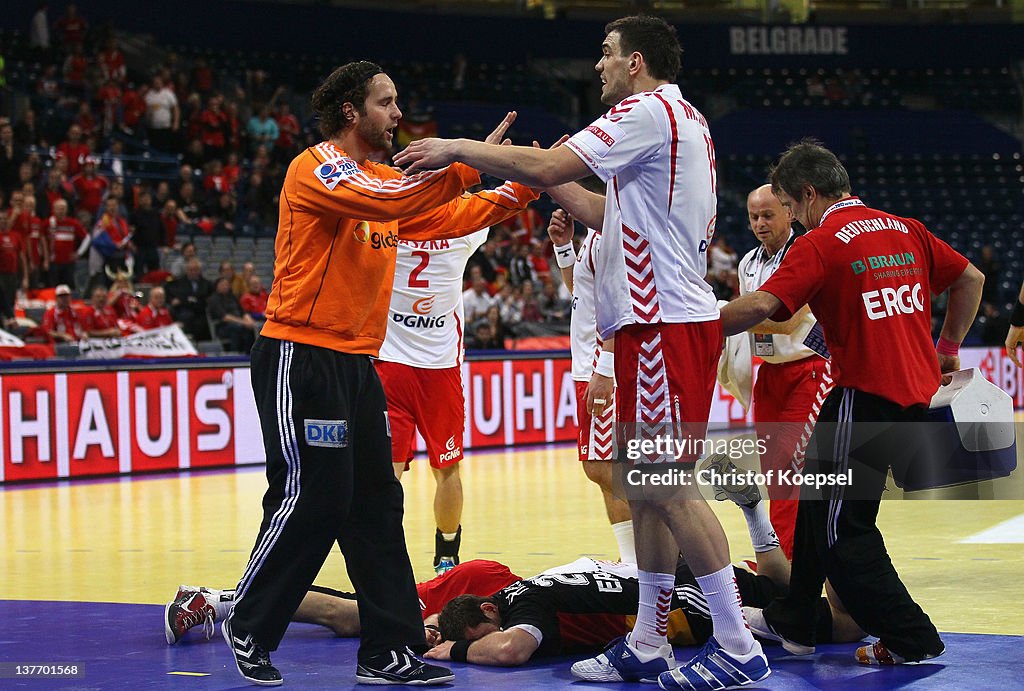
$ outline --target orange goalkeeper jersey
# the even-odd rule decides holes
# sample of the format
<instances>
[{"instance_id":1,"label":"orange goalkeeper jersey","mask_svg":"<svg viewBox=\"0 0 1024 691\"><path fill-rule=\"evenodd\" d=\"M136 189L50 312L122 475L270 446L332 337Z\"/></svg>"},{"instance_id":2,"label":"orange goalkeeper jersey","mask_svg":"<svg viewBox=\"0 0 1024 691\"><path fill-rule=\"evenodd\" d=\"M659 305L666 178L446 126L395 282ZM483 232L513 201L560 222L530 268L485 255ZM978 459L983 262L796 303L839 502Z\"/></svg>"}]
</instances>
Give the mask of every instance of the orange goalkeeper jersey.
<instances>
[{"instance_id":1,"label":"orange goalkeeper jersey","mask_svg":"<svg viewBox=\"0 0 1024 691\"><path fill-rule=\"evenodd\" d=\"M450 238L468 234L517 213L538 195L531 190L516 184L503 186L501 193L489 190L471 195L462 192L480 181L477 171L457 163L440 170L405 176L385 165L371 162L358 163L328 141L300 153L290 164L281 192L279 226L275 243L274 278L261 334L265 336L323 347L343 352L376 356L385 335L399 237L416 240Z\"/></svg>"}]
</instances>

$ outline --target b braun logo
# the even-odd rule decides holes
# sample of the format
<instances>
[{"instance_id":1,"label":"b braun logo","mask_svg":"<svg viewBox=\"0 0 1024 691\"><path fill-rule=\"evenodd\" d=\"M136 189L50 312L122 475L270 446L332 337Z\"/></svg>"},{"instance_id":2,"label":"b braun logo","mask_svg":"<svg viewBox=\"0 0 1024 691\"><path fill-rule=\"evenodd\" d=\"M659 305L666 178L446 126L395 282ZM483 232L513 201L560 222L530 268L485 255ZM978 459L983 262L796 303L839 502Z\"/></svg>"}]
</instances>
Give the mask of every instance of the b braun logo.
<instances>
[{"instance_id":1,"label":"b braun logo","mask_svg":"<svg viewBox=\"0 0 1024 691\"><path fill-rule=\"evenodd\" d=\"M862 293L862 298L867 315L872 321L902 314L911 314L915 312L924 312L925 308L922 296L922 287L919 283L912 285L903 285L897 288L886 287L881 289Z\"/></svg>"},{"instance_id":2,"label":"b braun logo","mask_svg":"<svg viewBox=\"0 0 1024 691\"><path fill-rule=\"evenodd\" d=\"M436 296L432 295L431 296L419 299L414 302L412 306L412 311L416 314L421 315L425 315L431 312Z\"/></svg>"}]
</instances>

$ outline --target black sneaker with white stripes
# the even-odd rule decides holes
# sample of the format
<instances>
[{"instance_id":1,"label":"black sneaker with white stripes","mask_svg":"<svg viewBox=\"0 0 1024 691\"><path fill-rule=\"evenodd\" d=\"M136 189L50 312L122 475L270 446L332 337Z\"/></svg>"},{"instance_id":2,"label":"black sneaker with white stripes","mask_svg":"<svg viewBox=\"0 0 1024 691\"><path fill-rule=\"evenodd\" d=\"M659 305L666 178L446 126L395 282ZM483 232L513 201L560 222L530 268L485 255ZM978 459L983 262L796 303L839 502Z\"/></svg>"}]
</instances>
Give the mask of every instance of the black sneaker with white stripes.
<instances>
[{"instance_id":1,"label":"black sneaker with white stripes","mask_svg":"<svg viewBox=\"0 0 1024 691\"><path fill-rule=\"evenodd\" d=\"M283 684L283 679L279 671L272 665L269 652L264 649L255 641L250 633L241 631L232 631L230 616L222 622L222 633L233 654L239 673L248 681L254 684L265 686L277 686Z\"/></svg>"},{"instance_id":2,"label":"black sneaker with white stripes","mask_svg":"<svg viewBox=\"0 0 1024 691\"><path fill-rule=\"evenodd\" d=\"M386 651L360 662L357 667L356 678L359 684L381 685L394 684L417 685L432 685L448 683L454 680L454 675L449 669L439 666L425 663L415 657L409 648Z\"/></svg>"}]
</instances>

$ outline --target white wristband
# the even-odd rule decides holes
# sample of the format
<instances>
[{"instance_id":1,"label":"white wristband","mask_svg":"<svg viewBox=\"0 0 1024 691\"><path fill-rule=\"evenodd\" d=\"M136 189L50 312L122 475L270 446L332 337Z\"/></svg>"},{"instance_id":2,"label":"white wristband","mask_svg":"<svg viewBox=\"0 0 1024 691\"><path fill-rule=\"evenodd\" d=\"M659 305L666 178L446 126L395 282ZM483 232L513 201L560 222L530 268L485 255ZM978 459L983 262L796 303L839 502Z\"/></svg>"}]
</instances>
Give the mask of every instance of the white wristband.
<instances>
[{"instance_id":1,"label":"white wristband","mask_svg":"<svg viewBox=\"0 0 1024 691\"><path fill-rule=\"evenodd\" d=\"M576 258L576 254L575 249L571 242L568 244L554 247L554 251L557 264L559 268L568 268L574 265Z\"/></svg>"},{"instance_id":2,"label":"white wristband","mask_svg":"<svg viewBox=\"0 0 1024 691\"><path fill-rule=\"evenodd\" d=\"M608 378L614 378L614 354L612 351L602 350L598 358L594 368L595 373Z\"/></svg>"}]
</instances>

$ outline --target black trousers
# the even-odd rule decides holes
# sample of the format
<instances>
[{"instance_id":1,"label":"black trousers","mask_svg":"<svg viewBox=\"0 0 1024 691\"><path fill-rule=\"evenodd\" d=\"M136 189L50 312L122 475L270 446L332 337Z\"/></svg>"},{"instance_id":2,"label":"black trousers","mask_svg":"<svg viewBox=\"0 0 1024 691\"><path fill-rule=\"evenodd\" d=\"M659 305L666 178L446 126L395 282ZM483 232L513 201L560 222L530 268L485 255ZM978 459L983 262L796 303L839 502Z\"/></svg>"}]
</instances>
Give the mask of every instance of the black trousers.
<instances>
[{"instance_id":1,"label":"black trousers","mask_svg":"<svg viewBox=\"0 0 1024 691\"><path fill-rule=\"evenodd\" d=\"M419 602L403 531L403 492L391 465L390 433L384 393L370 358L292 342L259 337L251 352L252 381L266 450L268 487L263 499L263 520L248 566L237 587L232 623L235 630L250 632L263 648L276 650L292 616L328 556L334 542L338 543L357 594L361 628L360 659L407 645L422 651L425 645Z\"/></svg>"},{"instance_id":2,"label":"black trousers","mask_svg":"<svg viewBox=\"0 0 1024 691\"><path fill-rule=\"evenodd\" d=\"M826 576L856 623L869 634L876 636L893 652L912 662L942 653L944 647L933 624L902 583L888 555L876 520L889 466L916 452L924 429L924 407L903 408L887 400L849 388L835 388L823 406L808 449L804 473L841 474L851 471L853 486L833 486L815 490L808 485L803 486L796 524L789 596L774 601L763 611L767 620L781 634L799 643L814 645L818 601Z\"/></svg>"}]
</instances>

